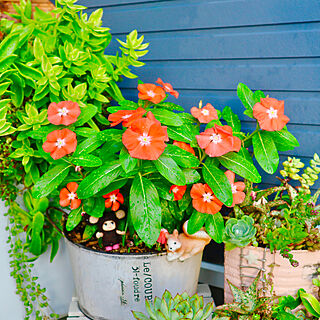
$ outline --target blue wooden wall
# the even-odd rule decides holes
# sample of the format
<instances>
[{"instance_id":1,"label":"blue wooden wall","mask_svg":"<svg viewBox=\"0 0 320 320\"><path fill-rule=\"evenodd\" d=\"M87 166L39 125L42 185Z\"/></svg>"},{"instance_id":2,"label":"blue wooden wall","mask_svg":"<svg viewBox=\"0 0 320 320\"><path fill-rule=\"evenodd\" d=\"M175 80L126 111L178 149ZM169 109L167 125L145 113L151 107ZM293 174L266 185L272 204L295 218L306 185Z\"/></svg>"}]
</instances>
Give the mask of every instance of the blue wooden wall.
<instances>
[{"instance_id":1,"label":"blue wooden wall","mask_svg":"<svg viewBox=\"0 0 320 320\"><path fill-rule=\"evenodd\" d=\"M147 65L135 71L144 82L153 82L159 77L172 84L180 93L179 103L188 110L202 99L205 103L209 102L219 109L229 104L241 117L247 129L252 127L250 119L242 115L243 107L237 97L236 90L238 82L243 82L253 89L261 89L272 97L285 100L285 112L291 119L288 129L295 134L301 145L297 150L281 155L283 160L287 154L297 156L307 163L314 152L320 152L320 0L314 0L170 0L80 0L79 3L89 7L89 11L100 7L104 8L104 25L110 27L114 37L108 52L114 53L117 46L116 38L123 39L126 33L134 29L145 36L146 41L150 43L150 52L144 59ZM125 98L137 99L136 80L125 80L121 85ZM264 183L274 183L276 178L264 175Z\"/></svg>"}]
</instances>

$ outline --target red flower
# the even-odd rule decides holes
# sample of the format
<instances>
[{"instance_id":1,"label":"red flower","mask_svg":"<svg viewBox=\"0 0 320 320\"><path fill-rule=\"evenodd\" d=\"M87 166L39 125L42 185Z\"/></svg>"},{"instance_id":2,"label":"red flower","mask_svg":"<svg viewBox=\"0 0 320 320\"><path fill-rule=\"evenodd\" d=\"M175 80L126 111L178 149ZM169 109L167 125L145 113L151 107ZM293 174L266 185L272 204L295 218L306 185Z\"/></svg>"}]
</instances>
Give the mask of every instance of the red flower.
<instances>
[{"instance_id":1,"label":"red flower","mask_svg":"<svg viewBox=\"0 0 320 320\"><path fill-rule=\"evenodd\" d=\"M53 102L49 105L48 110L48 121L53 124L56 125L65 125L67 126L77 121L77 119L81 112L80 108L77 102L67 101L62 101L58 103Z\"/></svg>"},{"instance_id":2,"label":"red flower","mask_svg":"<svg viewBox=\"0 0 320 320\"><path fill-rule=\"evenodd\" d=\"M232 128L226 125L222 126L215 124L214 128L210 128L196 136L197 141L200 147L205 150L206 153L211 157L217 157L225 154L231 151L239 151L241 147L241 141L239 138L232 135Z\"/></svg>"},{"instance_id":3,"label":"red flower","mask_svg":"<svg viewBox=\"0 0 320 320\"><path fill-rule=\"evenodd\" d=\"M108 208L112 207L111 208L112 211L117 211L120 207L120 203L122 204L124 203L124 199L122 194L119 191L119 189L117 189L105 195L103 195L103 198L105 198L105 207Z\"/></svg>"},{"instance_id":4,"label":"red flower","mask_svg":"<svg viewBox=\"0 0 320 320\"><path fill-rule=\"evenodd\" d=\"M161 78L158 78L156 82L157 83L161 85L165 91L166 92L170 93L172 95L176 98L178 98L179 94L176 90L175 91L170 83L164 83Z\"/></svg>"},{"instance_id":5,"label":"red flower","mask_svg":"<svg viewBox=\"0 0 320 320\"><path fill-rule=\"evenodd\" d=\"M146 118L139 119L133 122L130 127L124 133L122 137L122 141L131 156L135 158L147 160L154 160L158 159L163 152L166 147L165 141L168 141L167 128L162 126L160 122L154 119L153 113L149 112Z\"/></svg>"},{"instance_id":6,"label":"red flower","mask_svg":"<svg viewBox=\"0 0 320 320\"><path fill-rule=\"evenodd\" d=\"M60 194L60 204L62 207L66 207L70 205L71 204L70 208L73 210L78 208L80 205L82 200L78 199L77 194L76 192L78 188L78 184L75 182L71 182L67 184L66 188L61 189Z\"/></svg>"},{"instance_id":7,"label":"red flower","mask_svg":"<svg viewBox=\"0 0 320 320\"><path fill-rule=\"evenodd\" d=\"M155 104L157 104L161 102L166 96L164 89L159 86L157 86L153 84L145 83L147 84L139 84L138 87L139 93L138 95L139 99L144 100L148 100Z\"/></svg>"},{"instance_id":8,"label":"red flower","mask_svg":"<svg viewBox=\"0 0 320 320\"><path fill-rule=\"evenodd\" d=\"M177 141L173 141L173 145L174 145L180 148L193 154L194 156L195 154L195 152L194 149L190 146L191 145L184 142Z\"/></svg>"},{"instance_id":9,"label":"red flower","mask_svg":"<svg viewBox=\"0 0 320 320\"><path fill-rule=\"evenodd\" d=\"M276 131L280 130L288 123L290 119L284 114L284 101L279 101L273 98L261 98L260 103L256 103L253 108L253 116L257 119L261 129L268 131Z\"/></svg>"},{"instance_id":10,"label":"red flower","mask_svg":"<svg viewBox=\"0 0 320 320\"><path fill-rule=\"evenodd\" d=\"M50 152L51 157L55 160L64 157L64 156L73 152L76 150L77 143L76 134L72 131L68 129L63 129L61 130L55 130L50 133L47 135L47 139L44 143L42 147L45 152Z\"/></svg>"},{"instance_id":11,"label":"red flower","mask_svg":"<svg viewBox=\"0 0 320 320\"><path fill-rule=\"evenodd\" d=\"M213 120L218 118L217 110L209 103L207 103L203 108L202 105L202 100L199 105L199 108L195 107L192 107L191 109L191 113L195 118L199 120L200 123L208 123Z\"/></svg>"},{"instance_id":12,"label":"red flower","mask_svg":"<svg viewBox=\"0 0 320 320\"><path fill-rule=\"evenodd\" d=\"M174 201L181 200L183 197L187 188L187 186L182 186L172 185L170 188L169 192L174 194Z\"/></svg>"},{"instance_id":13,"label":"red flower","mask_svg":"<svg viewBox=\"0 0 320 320\"><path fill-rule=\"evenodd\" d=\"M214 194L211 189L207 184L197 183L192 186L190 194L193 200L192 201L193 206L198 212L210 214L215 214L219 212L223 204Z\"/></svg>"},{"instance_id":14,"label":"red flower","mask_svg":"<svg viewBox=\"0 0 320 320\"><path fill-rule=\"evenodd\" d=\"M169 233L168 230L167 230L163 228L162 228L160 232L159 237L157 240L158 243L162 244L166 244L167 240L166 235L170 234Z\"/></svg>"},{"instance_id":15,"label":"red flower","mask_svg":"<svg viewBox=\"0 0 320 320\"><path fill-rule=\"evenodd\" d=\"M243 192L245 188L245 186L244 182L234 182L235 178L235 173L229 170L228 169L225 173L226 177L227 175L228 180L231 185L233 196L233 202L231 206L229 207L234 207L234 205L239 204L243 202L245 198L245 193Z\"/></svg>"},{"instance_id":16,"label":"red flower","mask_svg":"<svg viewBox=\"0 0 320 320\"><path fill-rule=\"evenodd\" d=\"M134 110L120 110L108 116L108 120L113 123L111 123L111 127L115 126L122 122L123 127L129 127L133 121L134 121L141 118L146 112L146 110L140 107L138 109Z\"/></svg>"}]
</instances>

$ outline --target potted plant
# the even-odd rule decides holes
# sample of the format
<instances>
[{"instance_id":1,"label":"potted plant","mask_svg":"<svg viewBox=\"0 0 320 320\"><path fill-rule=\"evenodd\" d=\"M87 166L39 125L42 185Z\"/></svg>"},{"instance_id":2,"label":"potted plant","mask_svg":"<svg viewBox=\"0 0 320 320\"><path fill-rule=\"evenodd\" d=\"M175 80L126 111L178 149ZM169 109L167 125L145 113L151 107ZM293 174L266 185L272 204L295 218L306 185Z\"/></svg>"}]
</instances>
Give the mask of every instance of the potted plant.
<instances>
[{"instance_id":1,"label":"potted plant","mask_svg":"<svg viewBox=\"0 0 320 320\"><path fill-rule=\"evenodd\" d=\"M283 164L285 168L280 171L282 177L280 186L262 190L257 189L247 191L250 196L234 212L237 217L229 219L226 223L225 240L227 249L234 249L225 253L225 277L229 278L237 285L246 287L252 276L262 269L264 274L273 273L274 292L278 295L295 295L299 288L303 288L310 293L312 292L312 280L318 267L320 260L319 206L316 205L320 190L311 195L310 188L318 178L320 162L316 153L308 166L301 175L299 172L304 165L299 159L289 157ZM231 292L227 289L225 293L225 300L229 302L231 298ZM300 182L300 186L292 187L290 180Z\"/></svg>"},{"instance_id":2,"label":"potted plant","mask_svg":"<svg viewBox=\"0 0 320 320\"><path fill-rule=\"evenodd\" d=\"M74 0L57 1L57 7L50 13L43 12L36 7L32 14L31 1L21 1L19 5L15 5L16 11L11 20L1 19L0 26L1 31L0 54L1 67L0 72L0 150L1 156L0 175L1 197L9 207L9 239L12 274L17 284L17 290L26 308L26 316L38 319L52 312L47 310L48 303L45 291L32 273L32 261L45 251L51 248L51 261L58 251L61 234L61 211L52 209L51 200L44 197L38 200L32 197L31 189L34 184L53 162L52 158L43 152L41 140L53 128L47 118L47 110L50 102L68 100L78 102L81 114L76 125L85 124L91 128L110 125L105 116L106 108L113 99L123 100L117 84L124 77L134 78L130 68L144 65L137 59L147 53L147 44L143 43L143 37L137 37L137 32L133 31L121 45L122 52L112 56L104 53L111 40L109 29L101 27L102 9L96 10L89 17L82 11L85 7L77 5ZM17 196L23 198L24 206L19 206L15 200Z\"/></svg>"}]
</instances>

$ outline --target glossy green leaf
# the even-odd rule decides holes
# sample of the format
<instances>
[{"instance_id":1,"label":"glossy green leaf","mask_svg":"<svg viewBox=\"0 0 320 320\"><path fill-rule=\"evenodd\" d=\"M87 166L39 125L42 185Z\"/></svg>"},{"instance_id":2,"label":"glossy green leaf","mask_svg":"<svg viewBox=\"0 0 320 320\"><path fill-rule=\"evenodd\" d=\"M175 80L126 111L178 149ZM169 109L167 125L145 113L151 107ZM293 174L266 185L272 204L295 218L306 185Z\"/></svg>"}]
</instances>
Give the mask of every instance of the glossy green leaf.
<instances>
[{"instance_id":1,"label":"glossy green leaf","mask_svg":"<svg viewBox=\"0 0 320 320\"><path fill-rule=\"evenodd\" d=\"M281 129L283 130L270 132L268 134L271 136L275 144L278 151L287 151L292 150L300 145L297 139L285 128Z\"/></svg>"},{"instance_id":2,"label":"glossy green leaf","mask_svg":"<svg viewBox=\"0 0 320 320\"><path fill-rule=\"evenodd\" d=\"M97 225L86 225L85 229L83 233L83 240L88 240L94 235L97 230Z\"/></svg>"},{"instance_id":3,"label":"glossy green leaf","mask_svg":"<svg viewBox=\"0 0 320 320\"><path fill-rule=\"evenodd\" d=\"M237 89L237 94L239 98L247 110L246 115L250 116L248 117L253 117L253 113L252 111L253 107L256 102L254 98L253 93L245 84L241 83L239 83Z\"/></svg>"},{"instance_id":4,"label":"glossy green leaf","mask_svg":"<svg viewBox=\"0 0 320 320\"><path fill-rule=\"evenodd\" d=\"M246 160L238 154L234 152L230 152L220 157L218 157L218 158L221 164L228 169L234 172L240 176L251 181L255 183L260 183L261 181L261 177L259 173L253 164Z\"/></svg>"},{"instance_id":5,"label":"glossy green leaf","mask_svg":"<svg viewBox=\"0 0 320 320\"><path fill-rule=\"evenodd\" d=\"M74 125L77 126L81 126L90 120L96 114L98 110L97 107L91 104L87 104L85 107L81 107L81 113Z\"/></svg>"},{"instance_id":6,"label":"glossy green leaf","mask_svg":"<svg viewBox=\"0 0 320 320\"><path fill-rule=\"evenodd\" d=\"M186 183L187 184L193 184L197 182L201 179L201 177L197 170L189 168L190 169L183 169L183 173L185 177Z\"/></svg>"},{"instance_id":7,"label":"glossy green leaf","mask_svg":"<svg viewBox=\"0 0 320 320\"><path fill-rule=\"evenodd\" d=\"M70 168L70 165L66 163L64 164L65 163L56 165L46 172L37 182L33 188L33 192L32 193L33 197L37 199L42 198L48 195L60 185L67 176L69 172Z\"/></svg>"},{"instance_id":8,"label":"glossy green leaf","mask_svg":"<svg viewBox=\"0 0 320 320\"><path fill-rule=\"evenodd\" d=\"M69 231L73 230L81 221L82 219L82 214L81 216L82 211L82 207L80 205L80 207L76 209L71 211L68 216L66 224L66 230Z\"/></svg>"},{"instance_id":9,"label":"glossy green leaf","mask_svg":"<svg viewBox=\"0 0 320 320\"><path fill-rule=\"evenodd\" d=\"M126 173L131 171L136 167L138 160L138 159L131 157L126 148L124 147L123 147L120 152L119 160L121 164L122 167Z\"/></svg>"},{"instance_id":10,"label":"glossy green leaf","mask_svg":"<svg viewBox=\"0 0 320 320\"><path fill-rule=\"evenodd\" d=\"M208 157L203 165L202 171L203 177L205 181L209 186L212 190L216 197L227 206L232 206L233 198L231 186L224 172L217 167L214 163L214 159Z\"/></svg>"},{"instance_id":11,"label":"glossy green leaf","mask_svg":"<svg viewBox=\"0 0 320 320\"><path fill-rule=\"evenodd\" d=\"M167 145L163 153L165 155L172 158L178 165L185 168L196 167L200 164L198 158L191 153L178 147L179 146L171 145Z\"/></svg>"},{"instance_id":12,"label":"glossy green leaf","mask_svg":"<svg viewBox=\"0 0 320 320\"><path fill-rule=\"evenodd\" d=\"M173 184L181 186L186 184L186 180L184 175L182 171L175 161L170 157L166 155L162 154L157 160L153 161L160 174Z\"/></svg>"},{"instance_id":13,"label":"glossy green leaf","mask_svg":"<svg viewBox=\"0 0 320 320\"><path fill-rule=\"evenodd\" d=\"M56 235L54 235L51 240L51 249L50 258L50 262L54 262L53 261L58 252L59 248L59 238L61 238Z\"/></svg>"},{"instance_id":14,"label":"glossy green leaf","mask_svg":"<svg viewBox=\"0 0 320 320\"><path fill-rule=\"evenodd\" d=\"M222 215L221 216L220 212L213 215L209 215L206 221L205 226L206 230L209 235L214 241L218 243L222 243L223 242L224 230L225 229L224 222Z\"/></svg>"},{"instance_id":15,"label":"glossy green leaf","mask_svg":"<svg viewBox=\"0 0 320 320\"><path fill-rule=\"evenodd\" d=\"M142 175L137 175L134 180L130 192L130 212L132 221L135 229L140 238L148 245L150 246L154 244L158 238L160 233L161 227L161 209L160 202L157 190L150 180L141 176Z\"/></svg>"},{"instance_id":16,"label":"glossy green leaf","mask_svg":"<svg viewBox=\"0 0 320 320\"><path fill-rule=\"evenodd\" d=\"M320 318L320 302L311 294L310 294L303 292L299 292L300 297L304 306L307 310L309 313L318 318Z\"/></svg>"},{"instance_id":17,"label":"glossy green leaf","mask_svg":"<svg viewBox=\"0 0 320 320\"><path fill-rule=\"evenodd\" d=\"M223 109L222 113L222 117L233 130L233 132L240 132L241 130L241 123L237 114L235 114L229 106L227 106Z\"/></svg>"},{"instance_id":18,"label":"glossy green leaf","mask_svg":"<svg viewBox=\"0 0 320 320\"><path fill-rule=\"evenodd\" d=\"M268 132L264 131L258 131L253 135L252 139L254 154L259 164L263 170L272 175L277 170L279 162L279 155L272 137Z\"/></svg>"},{"instance_id":19,"label":"glossy green leaf","mask_svg":"<svg viewBox=\"0 0 320 320\"><path fill-rule=\"evenodd\" d=\"M42 213L38 212L34 215L32 225L31 239L30 248L29 247L30 252L34 254L35 255L40 255L42 246L41 233L43 229L44 221L44 217Z\"/></svg>"},{"instance_id":20,"label":"glossy green leaf","mask_svg":"<svg viewBox=\"0 0 320 320\"><path fill-rule=\"evenodd\" d=\"M115 179L120 175L123 170L120 163L116 162L111 162L103 165L99 168L91 172L80 184L77 191L77 194L80 199L86 199L92 196L101 190L106 187Z\"/></svg>"},{"instance_id":21,"label":"glossy green leaf","mask_svg":"<svg viewBox=\"0 0 320 320\"><path fill-rule=\"evenodd\" d=\"M195 210L194 210L189 220L188 221L187 227L187 231L189 234L193 234L200 230L203 226L207 219L209 215L205 213L201 213Z\"/></svg>"},{"instance_id":22,"label":"glossy green leaf","mask_svg":"<svg viewBox=\"0 0 320 320\"><path fill-rule=\"evenodd\" d=\"M105 209L105 202L104 198L100 197L91 197L89 198L84 200L83 203L83 207L85 212L91 216L99 218L102 217Z\"/></svg>"},{"instance_id":23,"label":"glossy green leaf","mask_svg":"<svg viewBox=\"0 0 320 320\"><path fill-rule=\"evenodd\" d=\"M167 127L167 131L169 138L174 139L172 140L180 141L188 143L192 142L192 141L194 137L190 128L190 126L184 125L183 126L177 127Z\"/></svg>"},{"instance_id":24,"label":"glossy green leaf","mask_svg":"<svg viewBox=\"0 0 320 320\"><path fill-rule=\"evenodd\" d=\"M157 109L153 109L152 112L156 119L160 121L162 125L167 125L171 126L178 127L183 125L183 122L179 116L179 115L171 111L165 109L155 108Z\"/></svg>"},{"instance_id":25,"label":"glossy green leaf","mask_svg":"<svg viewBox=\"0 0 320 320\"><path fill-rule=\"evenodd\" d=\"M86 154L85 153L78 155L74 155L70 157L69 158L68 160L73 164L77 166L88 167L96 167L102 165L102 160L99 158L90 154Z\"/></svg>"},{"instance_id":26,"label":"glossy green leaf","mask_svg":"<svg viewBox=\"0 0 320 320\"><path fill-rule=\"evenodd\" d=\"M184 108L181 106L171 102L165 102L158 104L157 107L165 108L166 109L171 110L184 111Z\"/></svg>"}]
</instances>

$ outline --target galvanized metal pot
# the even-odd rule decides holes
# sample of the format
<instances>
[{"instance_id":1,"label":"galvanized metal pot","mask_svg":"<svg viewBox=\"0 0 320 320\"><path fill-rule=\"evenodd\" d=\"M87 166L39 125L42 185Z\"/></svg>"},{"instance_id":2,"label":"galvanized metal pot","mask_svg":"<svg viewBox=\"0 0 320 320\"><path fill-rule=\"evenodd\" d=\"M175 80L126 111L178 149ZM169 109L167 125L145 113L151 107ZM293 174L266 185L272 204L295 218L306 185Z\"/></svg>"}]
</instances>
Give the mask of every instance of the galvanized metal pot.
<instances>
[{"instance_id":1,"label":"galvanized metal pot","mask_svg":"<svg viewBox=\"0 0 320 320\"><path fill-rule=\"evenodd\" d=\"M313 293L314 287L311 280L316 276L317 270L320 266L320 251L313 252L306 250L292 250L293 258L299 262L299 267L292 267L289 260L282 257L279 252L271 253L269 249L248 246L242 249L236 248L230 251L225 251L225 289L224 293L225 303L229 303L233 301L233 297L230 288L226 281L228 279L230 282L239 287L248 287L261 269L263 275L267 276L271 271L272 275L273 287L275 295L291 295L295 296L299 288L304 288L308 293ZM270 291L263 281L259 284L265 291L265 295L270 295Z\"/></svg>"},{"instance_id":2,"label":"galvanized metal pot","mask_svg":"<svg viewBox=\"0 0 320 320\"><path fill-rule=\"evenodd\" d=\"M133 319L132 310L145 312L145 299L153 300L155 296L161 297L166 288L174 295L185 291L192 296L196 292L200 269L202 254L198 254L183 262L178 261L168 262L165 253L159 254L121 254L102 252L98 252L74 243L65 239L69 253L73 271L76 293L79 299L79 306L83 313L89 317L96 320L116 320Z\"/></svg>"}]
</instances>

